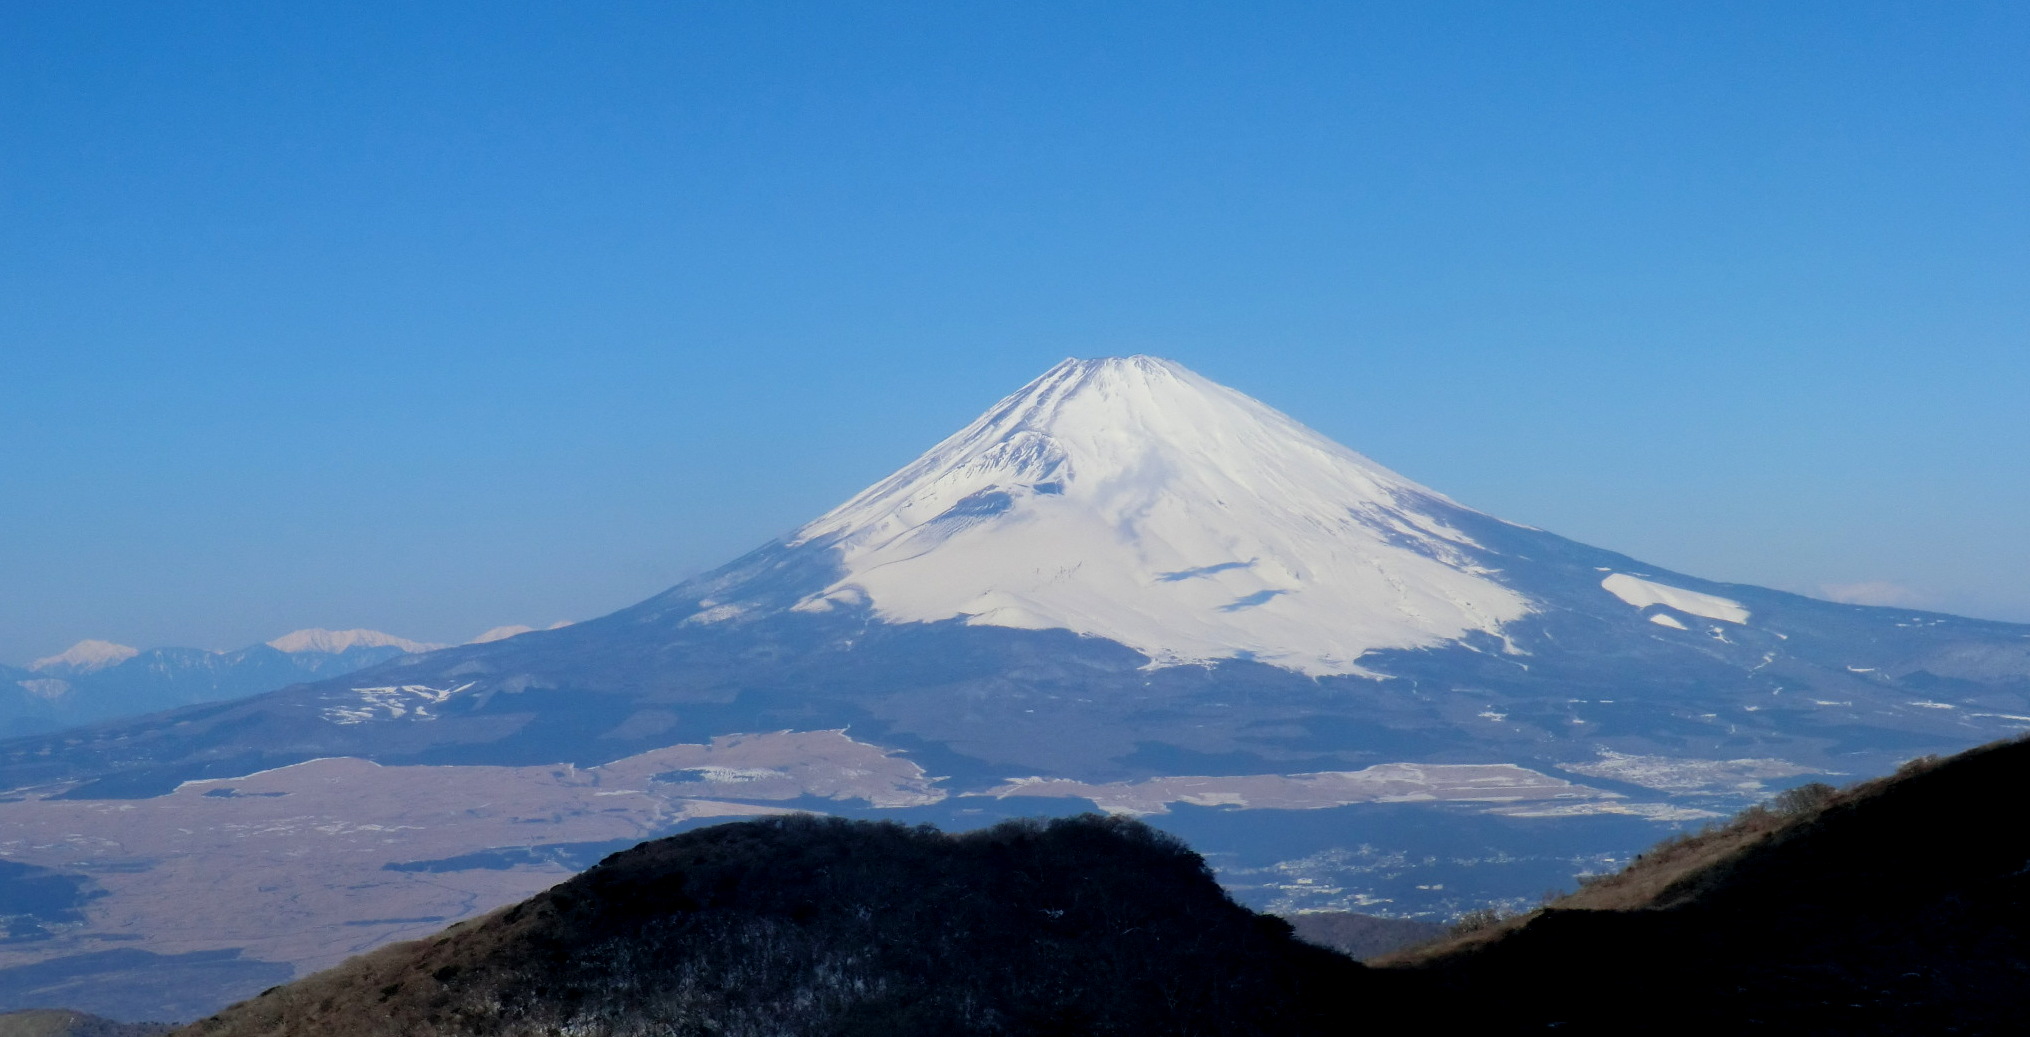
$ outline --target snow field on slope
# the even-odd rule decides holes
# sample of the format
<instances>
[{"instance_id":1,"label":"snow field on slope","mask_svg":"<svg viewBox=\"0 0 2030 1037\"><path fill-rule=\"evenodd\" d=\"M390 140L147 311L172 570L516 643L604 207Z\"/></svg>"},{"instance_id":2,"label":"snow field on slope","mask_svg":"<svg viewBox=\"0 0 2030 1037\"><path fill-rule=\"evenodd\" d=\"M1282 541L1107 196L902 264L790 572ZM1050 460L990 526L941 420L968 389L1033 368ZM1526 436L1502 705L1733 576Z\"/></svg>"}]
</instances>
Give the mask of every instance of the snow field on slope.
<instances>
[{"instance_id":1,"label":"snow field on slope","mask_svg":"<svg viewBox=\"0 0 2030 1037\"><path fill-rule=\"evenodd\" d=\"M1615 573L1602 580L1601 586L1619 599L1636 608L1663 605L1691 615L1737 624L1747 624L1751 614L1743 605L1731 599L1656 583L1625 574Z\"/></svg>"},{"instance_id":2,"label":"snow field on slope","mask_svg":"<svg viewBox=\"0 0 2030 1037\"><path fill-rule=\"evenodd\" d=\"M793 543L825 543L837 551L847 573L799 609L864 595L881 618L897 622L966 618L970 623L1031 629L1064 628L1129 644L1161 666L1245 657L1315 675L1363 673L1356 661L1369 650L1435 645L1477 631L1491 634L1530 611L1530 602L1475 562L1474 543L1443 520L1460 506L1319 435L1277 411L1165 360L1138 358L1064 362L904 469L799 531Z\"/></svg>"}]
</instances>

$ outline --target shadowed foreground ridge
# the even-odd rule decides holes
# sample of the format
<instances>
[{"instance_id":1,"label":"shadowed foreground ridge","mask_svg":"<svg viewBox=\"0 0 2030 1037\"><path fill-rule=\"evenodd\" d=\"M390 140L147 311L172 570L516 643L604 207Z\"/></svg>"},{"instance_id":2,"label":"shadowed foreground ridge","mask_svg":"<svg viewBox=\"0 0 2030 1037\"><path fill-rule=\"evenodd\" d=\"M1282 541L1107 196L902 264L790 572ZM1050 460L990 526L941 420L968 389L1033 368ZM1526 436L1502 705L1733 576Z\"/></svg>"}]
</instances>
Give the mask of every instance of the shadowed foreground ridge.
<instances>
[{"instance_id":1,"label":"shadowed foreground ridge","mask_svg":"<svg viewBox=\"0 0 2030 1037\"><path fill-rule=\"evenodd\" d=\"M1005 824L971 834L800 816L721 825L640 846L518 906L454 927L432 940L393 946L242 1004L182 1032L203 1035L349 1034L798 1035L1289 1035L1348 1033L1416 1016L1418 1031L1452 1033L1893 1035L2030 1033L2030 834L2015 803L2030 780L2030 741L2018 740L1907 765L1895 775L1842 791L1806 786L1704 832L1665 840L1621 873L1594 880L1542 910L1362 965L1293 939L1289 925L1233 905L1182 843L1131 820L1095 817Z\"/></svg>"},{"instance_id":2,"label":"shadowed foreground ridge","mask_svg":"<svg viewBox=\"0 0 2030 1037\"><path fill-rule=\"evenodd\" d=\"M1821 785L1778 797L1771 809L1751 808L1726 826L1661 843L1619 875L1606 877L1526 918L1384 959L1371 977L1393 991L1407 984L1465 1014L1454 1022L1480 1032L1814 1034L2014 1034L2030 1032L2030 827L2022 824L2021 790L2030 784L2030 742L2018 738L1947 758L1914 760L1895 775L1836 792Z\"/></svg>"},{"instance_id":3,"label":"shadowed foreground ridge","mask_svg":"<svg viewBox=\"0 0 2030 1037\"><path fill-rule=\"evenodd\" d=\"M1226 899L1199 857L1178 841L1134 821L1090 816L1042 823L1012 823L954 836L930 828L798 816L720 825L641 845L513 908L457 925L431 940L391 946L228 1009L183 1031L203 1035L497 1034L672 1035L1145 1034L1269 1035L1339 1032L1326 1023L1339 999L1357 995L1366 971L1347 959L1296 940L1282 921L1254 914Z\"/></svg>"}]
</instances>

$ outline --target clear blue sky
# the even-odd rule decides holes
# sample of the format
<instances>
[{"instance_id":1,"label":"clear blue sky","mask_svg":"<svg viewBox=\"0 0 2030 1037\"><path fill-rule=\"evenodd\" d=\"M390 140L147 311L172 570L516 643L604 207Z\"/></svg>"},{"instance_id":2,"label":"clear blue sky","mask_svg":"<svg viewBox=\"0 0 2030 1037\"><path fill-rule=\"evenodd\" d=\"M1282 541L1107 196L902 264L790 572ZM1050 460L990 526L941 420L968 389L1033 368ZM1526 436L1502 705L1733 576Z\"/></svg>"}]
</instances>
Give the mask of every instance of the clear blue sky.
<instances>
[{"instance_id":1,"label":"clear blue sky","mask_svg":"<svg viewBox=\"0 0 2030 1037\"><path fill-rule=\"evenodd\" d=\"M2020 3L769 3L87 4L14 0L0 14L0 659L17 663L90 635L141 645L242 646L300 626L373 626L420 639L461 640L492 624L586 618L632 602L799 524L908 459L1061 357L1157 352L1237 387L1469 505L1696 574L1808 591L1852 584L1942 609L2030 622L2030 7Z\"/></svg>"}]
</instances>

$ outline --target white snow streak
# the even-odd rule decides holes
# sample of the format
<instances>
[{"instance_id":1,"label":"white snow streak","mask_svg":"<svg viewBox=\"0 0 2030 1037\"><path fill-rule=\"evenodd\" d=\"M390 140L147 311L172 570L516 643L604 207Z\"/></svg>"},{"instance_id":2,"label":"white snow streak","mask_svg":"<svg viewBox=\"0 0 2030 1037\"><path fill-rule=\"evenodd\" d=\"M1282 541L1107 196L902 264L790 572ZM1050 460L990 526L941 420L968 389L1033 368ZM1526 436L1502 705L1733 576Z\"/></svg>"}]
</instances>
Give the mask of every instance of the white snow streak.
<instances>
[{"instance_id":1,"label":"white snow streak","mask_svg":"<svg viewBox=\"0 0 2030 1037\"><path fill-rule=\"evenodd\" d=\"M1625 603L1638 608L1661 605L1689 614L1736 624L1746 624L1751 613L1738 602L1719 596L1663 585L1622 573L1615 573L1605 578L1600 585Z\"/></svg>"}]
</instances>

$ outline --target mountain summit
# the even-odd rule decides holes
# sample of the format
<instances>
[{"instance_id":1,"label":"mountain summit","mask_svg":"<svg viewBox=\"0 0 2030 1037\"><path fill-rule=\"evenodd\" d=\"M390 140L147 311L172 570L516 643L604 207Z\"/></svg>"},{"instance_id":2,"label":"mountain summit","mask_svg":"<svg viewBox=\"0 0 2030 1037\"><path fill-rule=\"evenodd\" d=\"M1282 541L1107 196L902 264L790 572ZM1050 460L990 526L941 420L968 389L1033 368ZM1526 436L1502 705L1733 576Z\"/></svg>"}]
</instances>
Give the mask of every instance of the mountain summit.
<instances>
[{"instance_id":1,"label":"mountain summit","mask_svg":"<svg viewBox=\"0 0 2030 1037\"><path fill-rule=\"evenodd\" d=\"M62 653L34 660L29 665L29 669L36 672L52 672L68 674L87 674L115 666L139 655L139 649L102 640L87 639L76 643Z\"/></svg>"},{"instance_id":2,"label":"mountain summit","mask_svg":"<svg viewBox=\"0 0 2030 1037\"><path fill-rule=\"evenodd\" d=\"M269 646L285 653L312 652L330 654L339 654L355 648L369 648L390 647L411 653L419 653L445 647L441 644L422 643L377 631L364 629L332 630L320 628L295 630L265 643Z\"/></svg>"},{"instance_id":3,"label":"mountain summit","mask_svg":"<svg viewBox=\"0 0 2030 1037\"><path fill-rule=\"evenodd\" d=\"M240 698L292 684L333 677L406 654L425 652L445 646L422 643L371 630L302 629L265 643L228 651L171 646L142 650L101 640L83 640L62 653L34 661L26 671L0 666L0 738L53 730L114 717L139 715L202 702Z\"/></svg>"},{"instance_id":4,"label":"mountain summit","mask_svg":"<svg viewBox=\"0 0 2030 1037\"><path fill-rule=\"evenodd\" d=\"M1314 675L1364 673L1355 660L1374 649L1422 647L1499 629L1530 611L1529 598L1493 579L1478 544L1450 522L1461 506L1320 435L1279 412L1165 359L1139 357L1063 361L911 464L795 533L789 543L836 553L839 577L794 607L805 610L864 604L889 623L961 619L969 624L1032 629L1061 628L1130 645L1159 665L1248 658ZM736 600L706 607L698 622L735 618L746 611Z\"/></svg>"},{"instance_id":5,"label":"mountain summit","mask_svg":"<svg viewBox=\"0 0 2030 1037\"><path fill-rule=\"evenodd\" d=\"M1470 509L1331 441L1276 410L1161 358L1137 357L1063 361L903 468L793 533L636 605L577 625L394 658L360 674L290 688L181 721L174 736L140 738L117 725L61 743L0 746L16 781L88 781L70 796L113 787L140 792L322 757L361 756L381 762L599 766L644 749L756 732L851 730L853 738L929 759L955 790L1075 798L1149 814L1178 802L1329 805L1384 793L1321 790L1411 774L1439 784L1386 796L1467 795L1483 778L1427 770L1427 764L1529 767L1496 781L1589 802L1559 809L1633 811L1615 797L1658 796L1647 817L1698 815L1692 796L1746 797L1769 781L1887 767L1915 752L1961 748L2030 725L2030 627L1826 601L1679 574ZM362 641L390 653L423 646L357 631L303 631L277 642L304 650ZM1301 773L1306 783L1244 793L1167 780ZM1544 767L1597 783L1575 792Z\"/></svg>"},{"instance_id":6,"label":"mountain summit","mask_svg":"<svg viewBox=\"0 0 2030 1037\"><path fill-rule=\"evenodd\" d=\"M203 997L231 1000L365 948L533 894L611 850L712 818L813 810L975 828L1008 816L1101 811L1146 816L1203 847L1237 900L1276 912L1366 909L1436 921L1493 903L1521 904L1654 843L1659 826L1714 819L1793 783L1885 773L1912 756L1956 750L2030 726L2030 626L1832 602L1681 574L1466 508L1172 362L1134 357L1061 363L914 462L801 529L640 603L576 625L411 655L390 644L384 662L260 695L0 743L0 814L33 881L72 882L75 903L47 911L28 957L99 962L110 938L129 962L225 953ZM94 971L94 989L169 1000L197 989L136 971L129 980ZM21 674L22 695L48 695L70 680ZM155 665L145 653L104 673Z\"/></svg>"}]
</instances>

